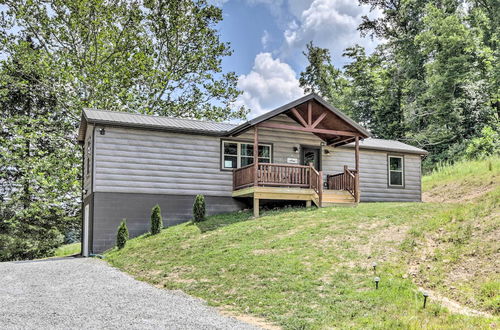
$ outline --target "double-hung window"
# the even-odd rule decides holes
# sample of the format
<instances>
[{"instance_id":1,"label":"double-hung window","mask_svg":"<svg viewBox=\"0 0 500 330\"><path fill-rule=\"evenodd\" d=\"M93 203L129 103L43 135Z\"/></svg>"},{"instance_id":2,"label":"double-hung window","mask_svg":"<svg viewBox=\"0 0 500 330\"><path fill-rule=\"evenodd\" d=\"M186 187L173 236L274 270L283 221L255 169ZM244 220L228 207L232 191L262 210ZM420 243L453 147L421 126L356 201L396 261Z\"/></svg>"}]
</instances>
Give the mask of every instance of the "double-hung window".
<instances>
[{"instance_id":1,"label":"double-hung window","mask_svg":"<svg viewBox=\"0 0 500 330\"><path fill-rule=\"evenodd\" d=\"M222 141L222 153L223 153L221 165L223 169L231 169L243 167L254 163L253 154L254 147L253 143L240 142L230 141ZM268 144L259 144L258 154L259 158L259 162L264 163L271 163L272 146Z\"/></svg>"},{"instance_id":2,"label":"double-hung window","mask_svg":"<svg viewBox=\"0 0 500 330\"><path fill-rule=\"evenodd\" d=\"M389 182L388 183L390 187L404 187L404 158L401 156L394 156L388 155L388 172L389 170L388 178Z\"/></svg>"}]
</instances>

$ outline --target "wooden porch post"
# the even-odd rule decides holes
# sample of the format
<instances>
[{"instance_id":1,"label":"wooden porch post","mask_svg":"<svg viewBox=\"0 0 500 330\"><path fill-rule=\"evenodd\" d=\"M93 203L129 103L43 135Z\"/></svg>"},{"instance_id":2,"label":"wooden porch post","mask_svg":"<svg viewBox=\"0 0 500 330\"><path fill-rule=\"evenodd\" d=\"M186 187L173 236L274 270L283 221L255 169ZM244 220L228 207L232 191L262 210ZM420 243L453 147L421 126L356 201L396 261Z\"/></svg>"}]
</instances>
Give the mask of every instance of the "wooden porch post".
<instances>
[{"instance_id":1,"label":"wooden porch post","mask_svg":"<svg viewBox=\"0 0 500 330\"><path fill-rule=\"evenodd\" d=\"M257 186L258 184L258 129L256 125L254 128L254 146L253 150L254 168L254 186Z\"/></svg>"},{"instance_id":2,"label":"wooden porch post","mask_svg":"<svg viewBox=\"0 0 500 330\"><path fill-rule=\"evenodd\" d=\"M254 146L253 150L254 168L253 173L254 171L254 187L258 187L258 127L254 125ZM255 197L255 193L254 191L253 208L254 217L259 217L259 199Z\"/></svg>"},{"instance_id":3,"label":"wooden porch post","mask_svg":"<svg viewBox=\"0 0 500 330\"><path fill-rule=\"evenodd\" d=\"M355 136L355 168L356 172L355 179L355 202L359 204L360 199L359 182L359 174L360 176L359 169L359 136Z\"/></svg>"}]
</instances>

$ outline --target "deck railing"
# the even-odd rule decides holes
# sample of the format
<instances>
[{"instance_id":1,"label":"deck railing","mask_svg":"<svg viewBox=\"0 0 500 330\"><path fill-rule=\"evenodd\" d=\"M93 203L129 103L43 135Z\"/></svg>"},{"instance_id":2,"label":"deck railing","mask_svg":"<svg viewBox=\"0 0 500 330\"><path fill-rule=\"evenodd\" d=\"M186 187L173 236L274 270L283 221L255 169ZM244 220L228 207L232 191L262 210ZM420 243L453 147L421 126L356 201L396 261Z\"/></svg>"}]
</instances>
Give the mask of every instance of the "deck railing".
<instances>
[{"instance_id":1,"label":"deck railing","mask_svg":"<svg viewBox=\"0 0 500 330\"><path fill-rule=\"evenodd\" d=\"M233 170L233 189L236 190L255 185L262 186L289 187L314 189L319 195L322 190L322 175L313 166L266 163L258 163L256 172L253 164L237 169ZM257 180L255 180L255 173L257 173Z\"/></svg>"},{"instance_id":2,"label":"deck railing","mask_svg":"<svg viewBox=\"0 0 500 330\"><path fill-rule=\"evenodd\" d=\"M254 166L255 165L251 164L246 166L233 170L233 190L242 189L254 185Z\"/></svg>"},{"instance_id":3,"label":"deck railing","mask_svg":"<svg viewBox=\"0 0 500 330\"><path fill-rule=\"evenodd\" d=\"M335 190L345 190L349 192L352 196L356 198L356 171L348 168L347 166L344 166L344 172L332 175L327 175L327 185L328 189Z\"/></svg>"}]
</instances>

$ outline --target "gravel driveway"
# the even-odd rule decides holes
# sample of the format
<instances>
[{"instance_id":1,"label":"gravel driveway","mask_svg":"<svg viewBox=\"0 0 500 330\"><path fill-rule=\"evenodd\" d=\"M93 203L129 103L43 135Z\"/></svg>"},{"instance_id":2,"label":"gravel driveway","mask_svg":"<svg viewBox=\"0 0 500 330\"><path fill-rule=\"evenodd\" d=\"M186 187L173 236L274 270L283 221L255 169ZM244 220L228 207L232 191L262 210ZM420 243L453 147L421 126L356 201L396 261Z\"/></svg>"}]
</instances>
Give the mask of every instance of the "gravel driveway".
<instances>
[{"instance_id":1,"label":"gravel driveway","mask_svg":"<svg viewBox=\"0 0 500 330\"><path fill-rule=\"evenodd\" d=\"M163 290L135 280L131 277L107 265L104 261L88 258L62 258L64 259L23 262L15 262L0 263L0 329L34 329L70 329L75 328L98 329L210 329L257 329L230 317L223 316L200 300L179 292Z\"/></svg>"}]
</instances>

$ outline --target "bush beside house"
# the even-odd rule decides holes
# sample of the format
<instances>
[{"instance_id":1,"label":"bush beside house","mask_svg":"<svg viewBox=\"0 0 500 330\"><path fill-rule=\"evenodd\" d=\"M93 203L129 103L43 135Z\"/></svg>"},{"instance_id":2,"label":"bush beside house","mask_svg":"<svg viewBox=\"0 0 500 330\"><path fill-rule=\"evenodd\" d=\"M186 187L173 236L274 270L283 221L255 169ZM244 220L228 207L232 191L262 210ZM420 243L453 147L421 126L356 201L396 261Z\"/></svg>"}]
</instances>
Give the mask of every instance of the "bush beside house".
<instances>
[{"instance_id":1,"label":"bush beside house","mask_svg":"<svg viewBox=\"0 0 500 330\"><path fill-rule=\"evenodd\" d=\"M151 235L155 235L159 233L163 227L162 217L161 214L161 210L159 205L157 205L153 207L151 215Z\"/></svg>"},{"instance_id":2,"label":"bush beside house","mask_svg":"<svg viewBox=\"0 0 500 330\"><path fill-rule=\"evenodd\" d=\"M202 195L197 195L194 202L193 209L193 221L196 222L200 222L205 220L206 213L205 200L204 196Z\"/></svg>"},{"instance_id":3,"label":"bush beside house","mask_svg":"<svg viewBox=\"0 0 500 330\"><path fill-rule=\"evenodd\" d=\"M125 247L126 243L129 238L129 234L128 229L126 223L126 219L123 219L118 228L116 242L117 247L120 249L123 249L121 248Z\"/></svg>"}]
</instances>

